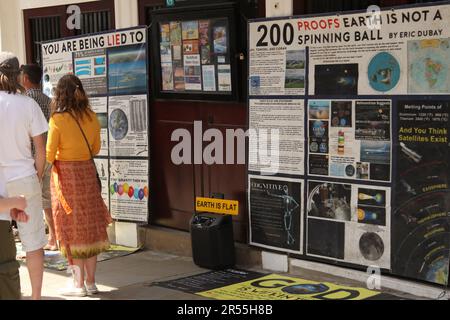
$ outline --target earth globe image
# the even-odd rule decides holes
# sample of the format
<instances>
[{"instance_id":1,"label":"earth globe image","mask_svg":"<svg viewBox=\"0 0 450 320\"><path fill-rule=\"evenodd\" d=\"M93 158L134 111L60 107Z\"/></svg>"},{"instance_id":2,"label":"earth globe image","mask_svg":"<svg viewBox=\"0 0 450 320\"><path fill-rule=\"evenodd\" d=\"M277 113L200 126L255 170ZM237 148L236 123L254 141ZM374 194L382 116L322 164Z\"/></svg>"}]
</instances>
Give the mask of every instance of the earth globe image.
<instances>
[{"instance_id":1,"label":"earth globe image","mask_svg":"<svg viewBox=\"0 0 450 320\"><path fill-rule=\"evenodd\" d=\"M392 89L398 84L400 77L400 66L397 60L394 56L386 52L382 52L375 55L370 62L368 68L369 85L375 90L380 92L384 92L388 91Z\"/></svg>"},{"instance_id":2,"label":"earth globe image","mask_svg":"<svg viewBox=\"0 0 450 320\"><path fill-rule=\"evenodd\" d=\"M128 120L126 115L125 112L120 109L115 109L111 114L109 120L109 125L110 131L112 135L115 140L121 140L127 135L128 131Z\"/></svg>"}]
</instances>

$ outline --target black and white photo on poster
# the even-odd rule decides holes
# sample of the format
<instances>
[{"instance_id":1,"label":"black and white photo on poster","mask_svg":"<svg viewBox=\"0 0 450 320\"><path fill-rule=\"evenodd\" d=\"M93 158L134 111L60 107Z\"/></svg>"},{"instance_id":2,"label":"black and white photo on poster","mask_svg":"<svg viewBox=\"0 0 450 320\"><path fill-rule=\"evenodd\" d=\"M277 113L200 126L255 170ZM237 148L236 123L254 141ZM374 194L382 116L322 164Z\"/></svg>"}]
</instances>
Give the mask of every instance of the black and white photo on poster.
<instances>
[{"instance_id":1,"label":"black and white photo on poster","mask_svg":"<svg viewBox=\"0 0 450 320\"><path fill-rule=\"evenodd\" d=\"M279 138L278 163L277 173L304 175L304 154L305 150L304 129L304 100L298 99L251 99L249 103L249 128L262 139L264 130L267 134L268 139L271 139L271 130L278 130ZM249 147L249 171L260 172L267 171L268 167L261 158L260 149L264 147L259 143L252 143ZM268 142L266 147L270 147Z\"/></svg>"},{"instance_id":2,"label":"black and white photo on poster","mask_svg":"<svg viewBox=\"0 0 450 320\"><path fill-rule=\"evenodd\" d=\"M102 190L101 191L102 197L108 209L110 208L110 204L109 200L110 196L109 177L109 160L105 158L95 158L94 160L99 178L100 178L102 186Z\"/></svg>"},{"instance_id":3,"label":"black and white photo on poster","mask_svg":"<svg viewBox=\"0 0 450 320\"><path fill-rule=\"evenodd\" d=\"M302 223L303 219L303 180L263 176L249 175L249 201L250 223L250 243L254 245L268 248L272 248L287 252L298 253L302 253L303 249Z\"/></svg>"},{"instance_id":4,"label":"black and white photo on poster","mask_svg":"<svg viewBox=\"0 0 450 320\"><path fill-rule=\"evenodd\" d=\"M148 160L110 159L110 183L109 187L110 197L110 209L112 218L114 219L138 222L148 222L149 174Z\"/></svg>"},{"instance_id":5,"label":"black and white photo on poster","mask_svg":"<svg viewBox=\"0 0 450 320\"><path fill-rule=\"evenodd\" d=\"M390 268L390 227L391 223L390 212L391 194L389 188L383 187L367 186L329 182L308 181L308 197L306 202L307 220L307 255L327 258L360 265L376 265L382 268Z\"/></svg>"},{"instance_id":6,"label":"black and white photo on poster","mask_svg":"<svg viewBox=\"0 0 450 320\"><path fill-rule=\"evenodd\" d=\"M109 153L111 156L142 157L148 157L148 118L147 95L137 95L135 96L119 96L109 97L109 130L110 136Z\"/></svg>"},{"instance_id":7,"label":"black and white photo on poster","mask_svg":"<svg viewBox=\"0 0 450 320\"><path fill-rule=\"evenodd\" d=\"M391 178L391 139L391 100L344 100L334 99L332 100L308 100L308 128L309 158L308 162L309 174L314 175L322 175L339 178L389 182ZM324 169L327 162L329 168Z\"/></svg>"},{"instance_id":8,"label":"black and white photo on poster","mask_svg":"<svg viewBox=\"0 0 450 320\"><path fill-rule=\"evenodd\" d=\"M98 156L109 156L108 137L108 107L107 105L108 101L108 97L96 97L89 100L92 109L96 114L97 118L100 125L100 133L101 147Z\"/></svg>"},{"instance_id":9,"label":"black and white photo on poster","mask_svg":"<svg viewBox=\"0 0 450 320\"><path fill-rule=\"evenodd\" d=\"M397 161L395 204L393 218L393 248L396 258L393 265L393 273L439 284L446 284L448 280L449 266L450 225L449 156L448 146L449 138L449 124L450 102L441 100L410 100L398 100L396 143L398 152Z\"/></svg>"}]
</instances>

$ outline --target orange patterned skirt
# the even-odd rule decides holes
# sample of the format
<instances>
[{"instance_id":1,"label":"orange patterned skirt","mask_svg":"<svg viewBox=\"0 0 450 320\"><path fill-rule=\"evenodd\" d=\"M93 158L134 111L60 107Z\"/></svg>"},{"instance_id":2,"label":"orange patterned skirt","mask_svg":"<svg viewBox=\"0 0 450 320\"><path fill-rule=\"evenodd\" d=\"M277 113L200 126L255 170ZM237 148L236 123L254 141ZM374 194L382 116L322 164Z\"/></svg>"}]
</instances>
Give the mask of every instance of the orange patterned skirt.
<instances>
[{"instance_id":1,"label":"orange patterned skirt","mask_svg":"<svg viewBox=\"0 0 450 320\"><path fill-rule=\"evenodd\" d=\"M60 244L61 253L68 258L70 264L73 259L86 259L95 256L109 248L109 242L107 232L107 226L113 221L101 195L96 176L96 170L91 160L87 161L55 161L52 171L51 187L52 197L52 206L56 237Z\"/></svg>"}]
</instances>

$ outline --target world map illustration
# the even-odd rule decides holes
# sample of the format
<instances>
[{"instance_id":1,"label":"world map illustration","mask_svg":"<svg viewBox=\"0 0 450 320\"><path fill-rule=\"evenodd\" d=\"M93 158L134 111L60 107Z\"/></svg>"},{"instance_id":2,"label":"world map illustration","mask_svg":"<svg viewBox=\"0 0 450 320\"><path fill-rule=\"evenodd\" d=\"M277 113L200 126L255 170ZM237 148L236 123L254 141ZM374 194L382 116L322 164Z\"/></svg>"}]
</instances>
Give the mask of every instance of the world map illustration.
<instances>
[{"instance_id":1,"label":"world map illustration","mask_svg":"<svg viewBox=\"0 0 450 320\"><path fill-rule=\"evenodd\" d=\"M450 60L450 44L448 39L441 40L435 39L436 40L416 41L410 41L408 44L408 92L413 93L446 93L450 90L449 67L448 63Z\"/></svg>"}]
</instances>

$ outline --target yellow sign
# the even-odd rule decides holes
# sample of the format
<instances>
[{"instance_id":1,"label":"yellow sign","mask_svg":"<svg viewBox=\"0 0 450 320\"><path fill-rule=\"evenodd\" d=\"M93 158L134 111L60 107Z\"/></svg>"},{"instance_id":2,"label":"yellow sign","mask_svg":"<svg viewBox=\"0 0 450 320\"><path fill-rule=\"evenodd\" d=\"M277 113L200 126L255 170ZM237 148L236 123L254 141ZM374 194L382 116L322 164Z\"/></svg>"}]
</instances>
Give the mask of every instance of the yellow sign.
<instances>
[{"instance_id":1,"label":"yellow sign","mask_svg":"<svg viewBox=\"0 0 450 320\"><path fill-rule=\"evenodd\" d=\"M229 200L210 198L196 197L196 212L208 212L222 214L234 215L238 215L239 202L234 200Z\"/></svg>"},{"instance_id":2,"label":"yellow sign","mask_svg":"<svg viewBox=\"0 0 450 320\"><path fill-rule=\"evenodd\" d=\"M266 276L248 281L212 290L196 293L204 297L222 300L362 300L379 295L381 293L362 288L342 286L326 282L320 282L290 277L275 274L271 274Z\"/></svg>"}]
</instances>

